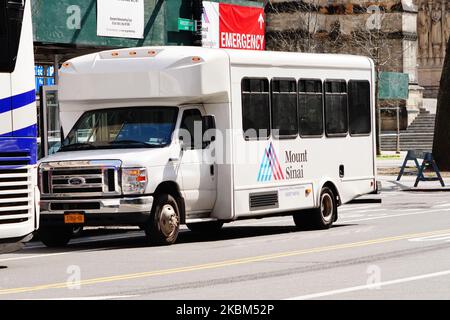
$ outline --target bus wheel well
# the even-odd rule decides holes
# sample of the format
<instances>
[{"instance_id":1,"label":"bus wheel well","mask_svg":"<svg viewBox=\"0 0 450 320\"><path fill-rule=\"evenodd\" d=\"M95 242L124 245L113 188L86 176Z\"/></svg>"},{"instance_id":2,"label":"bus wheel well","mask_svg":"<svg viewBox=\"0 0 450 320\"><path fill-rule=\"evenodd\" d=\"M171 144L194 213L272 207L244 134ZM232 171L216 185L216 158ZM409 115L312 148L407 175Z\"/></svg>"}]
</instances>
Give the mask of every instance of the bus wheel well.
<instances>
[{"instance_id":1,"label":"bus wheel well","mask_svg":"<svg viewBox=\"0 0 450 320\"><path fill-rule=\"evenodd\" d=\"M340 196L338 191L336 187L331 181L327 181L323 186L322 188L325 187L327 187L332 190L332 191L335 196L337 206L340 206L342 204Z\"/></svg>"},{"instance_id":2,"label":"bus wheel well","mask_svg":"<svg viewBox=\"0 0 450 320\"><path fill-rule=\"evenodd\" d=\"M177 202L180 212L181 224L185 224L185 208L184 199L181 194L180 189L177 183L172 181L167 181L159 184L154 193L154 198L161 194L168 194L175 198Z\"/></svg>"}]
</instances>

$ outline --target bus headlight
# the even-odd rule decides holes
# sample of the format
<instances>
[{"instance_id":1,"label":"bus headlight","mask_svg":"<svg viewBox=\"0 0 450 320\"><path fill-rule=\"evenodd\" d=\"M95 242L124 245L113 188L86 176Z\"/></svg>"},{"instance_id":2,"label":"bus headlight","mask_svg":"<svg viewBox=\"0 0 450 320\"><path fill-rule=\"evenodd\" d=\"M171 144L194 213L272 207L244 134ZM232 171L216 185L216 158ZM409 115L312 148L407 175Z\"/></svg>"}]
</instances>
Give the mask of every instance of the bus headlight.
<instances>
[{"instance_id":1,"label":"bus headlight","mask_svg":"<svg viewBox=\"0 0 450 320\"><path fill-rule=\"evenodd\" d=\"M147 186L147 173L145 168L122 168L122 188L123 194L143 194Z\"/></svg>"}]
</instances>

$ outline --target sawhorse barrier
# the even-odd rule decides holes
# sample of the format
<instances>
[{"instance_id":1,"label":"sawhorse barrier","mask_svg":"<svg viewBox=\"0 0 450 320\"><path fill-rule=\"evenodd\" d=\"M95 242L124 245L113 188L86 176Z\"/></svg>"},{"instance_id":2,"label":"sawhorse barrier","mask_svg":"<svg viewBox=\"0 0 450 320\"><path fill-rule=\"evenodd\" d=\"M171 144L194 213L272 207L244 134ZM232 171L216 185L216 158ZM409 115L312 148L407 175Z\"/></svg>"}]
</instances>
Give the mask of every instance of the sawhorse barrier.
<instances>
[{"instance_id":1,"label":"sawhorse barrier","mask_svg":"<svg viewBox=\"0 0 450 320\"><path fill-rule=\"evenodd\" d=\"M413 160L418 171L414 187L417 187L420 181L439 181L442 187L445 187L445 184L441 176L440 172L431 152L411 150L409 150L405 158L397 179L399 182L409 161ZM426 169L431 167L437 176L435 177L425 177L424 172ZM423 159L421 166L419 165L418 157Z\"/></svg>"}]
</instances>

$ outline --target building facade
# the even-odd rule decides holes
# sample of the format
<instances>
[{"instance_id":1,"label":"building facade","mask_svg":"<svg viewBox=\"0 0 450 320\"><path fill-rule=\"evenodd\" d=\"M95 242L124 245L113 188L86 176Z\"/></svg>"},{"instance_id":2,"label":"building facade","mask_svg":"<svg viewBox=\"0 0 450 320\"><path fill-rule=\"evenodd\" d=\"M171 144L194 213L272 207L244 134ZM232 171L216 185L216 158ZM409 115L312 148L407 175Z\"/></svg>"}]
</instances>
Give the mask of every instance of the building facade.
<instances>
[{"instance_id":1,"label":"building facade","mask_svg":"<svg viewBox=\"0 0 450 320\"><path fill-rule=\"evenodd\" d=\"M419 85L424 88L424 97L429 98L436 98L438 93L439 85L445 54L447 42L450 36L450 0L418 0L418 23L417 27L418 35L418 65Z\"/></svg>"}]
</instances>

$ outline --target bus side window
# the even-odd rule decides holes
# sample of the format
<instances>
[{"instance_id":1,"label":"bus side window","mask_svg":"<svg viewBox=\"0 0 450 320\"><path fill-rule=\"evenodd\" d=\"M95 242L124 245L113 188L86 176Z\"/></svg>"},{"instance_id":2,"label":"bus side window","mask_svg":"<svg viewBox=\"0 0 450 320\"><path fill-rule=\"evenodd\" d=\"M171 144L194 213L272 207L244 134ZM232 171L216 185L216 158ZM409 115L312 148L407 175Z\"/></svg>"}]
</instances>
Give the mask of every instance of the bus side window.
<instances>
[{"instance_id":1,"label":"bus side window","mask_svg":"<svg viewBox=\"0 0 450 320\"><path fill-rule=\"evenodd\" d=\"M349 130L351 135L369 135L371 131L371 123L370 100L370 85L369 81L359 81L351 80L348 85L349 105Z\"/></svg>"},{"instance_id":2,"label":"bus side window","mask_svg":"<svg viewBox=\"0 0 450 320\"><path fill-rule=\"evenodd\" d=\"M197 109L189 109L184 111L180 127L180 129L185 130L188 136L183 136L183 141L187 149L202 149L202 132L195 132L196 128L201 129L202 121L202 117L201 112Z\"/></svg>"},{"instance_id":3,"label":"bus side window","mask_svg":"<svg viewBox=\"0 0 450 320\"><path fill-rule=\"evenodd\" d=\"M329 80L325 82L325 127L327 136L346 136L348 129L347 85L345 80Z\"/></svg>"},{"instance_id":4,"label":"bus side window","mask_svg":"<svg viewBox=\"0 0 450 320\"><path fill-rule=\"evenodd\" d=\"M299 82L298 110L299 120L299 129L301 137L321 137L323 134L323 98L322 81L319 79L300 79Z\"/></svg>"},{"instance_id":5,"label":"bus side window","mask_svg":"<svg viewBox=\"0 0 450 320\"><path fill-rule=\"evenodd\" d=\"M269 83L267 78L243 78L241 84L242 106L242 123L245 140L262 139L267 139L270 134L270 118Z\"/></svg>"},{"instance_id":6,"label":"bus side window","mask_svg":"<svg viewBox=\"0 0 450 320\"><path fill-rule=\"evenodd\" d=\"M297 104L297 96L296 79L275 79L277 78L271 80L271 88L272 102L271 106L272 124L272 128L271 126L273 136L277 138L294 138L298 135Z\"/></svg>"}]
</instances>

